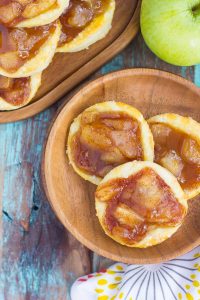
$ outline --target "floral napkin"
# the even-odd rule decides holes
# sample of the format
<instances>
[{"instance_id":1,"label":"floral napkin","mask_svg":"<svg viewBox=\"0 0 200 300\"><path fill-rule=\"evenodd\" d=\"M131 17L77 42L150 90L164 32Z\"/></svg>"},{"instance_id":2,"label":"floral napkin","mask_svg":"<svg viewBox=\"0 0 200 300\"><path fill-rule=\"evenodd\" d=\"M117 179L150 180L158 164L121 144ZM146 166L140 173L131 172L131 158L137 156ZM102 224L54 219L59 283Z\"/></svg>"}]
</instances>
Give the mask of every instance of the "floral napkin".
<instances>
[{"instance_id":1,"label":"floral napkin","mask_svg":"<svg viewBox=\"0 0 200 300\"><path fill-rule=\"evenodd\" d=\"M105 270L82 277L76 280L71 289L71 299L74 300L126 300L200 300L200 246L189 253L183 256L165 263L146 265L128 265L120 263L116 263L106 270Z\"/></svg>"}]
</instances>

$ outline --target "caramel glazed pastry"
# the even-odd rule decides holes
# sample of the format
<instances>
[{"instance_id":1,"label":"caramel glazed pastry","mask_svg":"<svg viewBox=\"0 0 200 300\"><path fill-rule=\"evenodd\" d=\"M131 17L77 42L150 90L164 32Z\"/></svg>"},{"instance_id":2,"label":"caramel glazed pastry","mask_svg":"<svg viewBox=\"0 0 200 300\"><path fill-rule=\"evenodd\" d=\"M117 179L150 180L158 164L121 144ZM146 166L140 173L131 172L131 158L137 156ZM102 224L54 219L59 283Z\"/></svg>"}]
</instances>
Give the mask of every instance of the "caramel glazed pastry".
<instances>
[{"instance_id":1,"label":"caramel glazed pastry","mask_svg":"<svg viewBox=\"0 0 200 300\"><path fill-rule=\"evenodd\" d=\"M107 174L98 187L95 194L95 198L96 212L102 227L107 235L119 243L131 247L146 248L160 243L172 236L182 224L187 211L187 202L183 191L174 175L159 165L149 162L133 161L117 167Z\"/></svg>"},{"instance_id":2,"label":"caramel glazed pastry","mask_svg":"<svg viewBox=\"0 0 200 300\"><path fill-rule=\"evenodd\" d=\"M154 138L155 146L155 162L163 166L175 175L186 195L187 199L191 199L200 193L200 124L191 118L182 116L175 114L163 114L155 116L148 120Z\"/></svg>"},{"instance_id":3,"label":"caramel glazed pastry","mask_svg":"<svg viewBox=\"0 0 200 300\"><path fill-rule=\"evenodd\" d=\"M57 52L75 52L80 51L87 48L99 40L105 37L111 28L114 13L115 9L115 0L86 0L82 1L78 0L70 0L69 6L61 16L60 20L62 27L62 31L57 50Z\"/></svg>"},{"instance_id":4,"label":"caramel glazed pastry","mask_svg":"<svg viewBox=\"0 0 200 300\"><path fill-rule=\"evenodd\" d=\"M98 185L107 173L117 166L133 160L144 160L153 161L154 157L154 144L152 134L148 125L141 113L136 109L124 103L110 101L97 104L88 108L74 120L70 128L67 145L67 152L70 162L77 173L83 178L97 185Z\"/></svg>"},{"instance_id":5,"label":"caramel glazed pastry","mask_svg":"<svg viewBox=\"0 0 200 300\"><path fill-rule=\"evenodd\" d=\"M30 76L32 77L17 78L15 79L2 76L0 76L0 110L13 110L21 107L29 103L35 95L41 83L41 73L37 73L37 74Z\"/></svg>"},{"instance_id":6,"label":"caramel glazed pastry","mask_svg":"<svg viewBox=\"0 0 200 300\"><path fill-rule=\"evenodd\" d=\"M0 110L9 110L18 108L30 102L40 85L41 79L41 72L48 67L51 62L56 51L61 52L68 52L79 51L88 47L106 35L110 29L115 8L115 0L71 0L69 6L69 0L0 0L0 73L2 86L0 88ZM7 79L12 77L14 80ZM2 76L6 77L3 80Z\"/></svg>"},{"instance_id":7,"label":"caramel glazed pastry","mask_svg":"<svg viewBox=\"0 0 200 300\"><path fill-rule=\"evenodd\" d=\"M57 21L48 25L30 28L9 28L0 24L0 103L0 110L9 110L16 109L29 103L36 93L41 83L41 73L50 63L54 55L60 35L61 29L60 23Z\"/></svg>"},{"instance_id":8,"label":"caramel glazed pastry","mask_svg":"<svg viewBox=\"0 0 200 300\"><path fill-rule=\"evenodd\" d=\"M61 29L60 21L56 21L47 25L30 28L9 28L1 24L0 25L0 75L8 77L15 78L26 77L31 76L44 70L50 63L55 53L56 48L60 37Z\"/></svg>"},{"instance_id":9,"label":"caramel glazed pastry","mask_svg":"<svg viewBox=\"0 0 200 300\"><path fill-rule=\"evenodd\" d=\"M16 109L29 103L35 95L41 83L41 73L50 63L54 55L61 32L61 26L59 21L56 21L69 5L69 0L9 0L1 0L0 3L0 110L9 110Z\"/></svg>"}]
</instances>

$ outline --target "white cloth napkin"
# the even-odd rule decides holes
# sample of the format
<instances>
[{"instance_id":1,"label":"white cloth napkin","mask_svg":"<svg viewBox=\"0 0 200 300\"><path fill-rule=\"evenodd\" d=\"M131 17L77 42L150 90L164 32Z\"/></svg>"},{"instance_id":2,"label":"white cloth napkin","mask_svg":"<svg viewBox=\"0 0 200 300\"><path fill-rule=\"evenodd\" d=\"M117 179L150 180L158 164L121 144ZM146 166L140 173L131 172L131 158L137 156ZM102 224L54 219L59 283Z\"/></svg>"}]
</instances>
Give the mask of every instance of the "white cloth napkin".
<instances>
[{"instance_id":1,"label":"white cloth napkin","mask_svg":"<svg viewBox=\"0 0 200 300\"><path fill-rule=\"evenodd\" d=\"M106 270L79 278L73 285L71 291L71 299L74 300L142 300L200 300L200 246L189 253L183 256L168 262L159 264L143 265L128 265L120 263L115 264Z\"/></svg>"}]
</instances>

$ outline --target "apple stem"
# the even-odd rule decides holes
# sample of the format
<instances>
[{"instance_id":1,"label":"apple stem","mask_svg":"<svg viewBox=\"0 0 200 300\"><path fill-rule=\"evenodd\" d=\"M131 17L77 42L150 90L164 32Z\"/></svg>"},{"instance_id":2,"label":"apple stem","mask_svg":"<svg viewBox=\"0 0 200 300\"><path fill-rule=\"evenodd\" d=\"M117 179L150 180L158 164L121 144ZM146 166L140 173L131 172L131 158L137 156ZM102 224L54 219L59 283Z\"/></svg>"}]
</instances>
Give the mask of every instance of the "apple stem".
<instances>
[{"instance_id":1,"label":"apple stem","mask_svg":"<svg viewBox=\"0 0 200 300\"><path fill-rule=\"evenodd\" d=\"M193 15L196 17L199 17L200 15L200 4L198 4L192 8Z\"/></svg>"}]
</instances>

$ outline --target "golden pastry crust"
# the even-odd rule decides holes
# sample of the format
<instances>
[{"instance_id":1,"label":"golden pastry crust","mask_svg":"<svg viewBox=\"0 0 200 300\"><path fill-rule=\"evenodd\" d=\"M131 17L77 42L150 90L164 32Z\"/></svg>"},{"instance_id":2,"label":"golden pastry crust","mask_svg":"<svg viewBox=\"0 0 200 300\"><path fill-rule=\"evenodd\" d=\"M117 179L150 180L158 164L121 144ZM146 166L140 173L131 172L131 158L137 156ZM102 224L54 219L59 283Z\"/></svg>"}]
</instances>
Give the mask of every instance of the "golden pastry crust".
<instances>
[{"instance_id":1,"label":"golden pastry crust","mask_svg":"<svg viewBox=\"0 0 200 300\"><path fill-rule=\"evenodd\" d=\"M48 38L38 51L38 53L32 58L31 58L20 67L17 71L13 72L9 72L0 67L0 75L7 77L14 78L28 77L41 72L48 67L48 66L51 62L54 56L57 45L61 32L61 26L60 22L56 22L56 28L54 31Z\"/></svg>"},{"instance_id":2,"label":"golden pastry crust","mask_svg":"<svg viewBox=\"0 0 200 300\"><path fill-rule=\"evenodd\" d=\"M4 111L7 110L14 110L24 106L28 104L33 98L37 92L41 84L41 79L42 73L38 73L32 76L31 75L30 82L30 93L28 98L23 103L23 104L18 105L14 105L10 103L1 97L0 98L0 110Z\"/></svg>"},{"instance_id":3,"label":"golden pastry crust","mask_svg":"<svg viewBox=\"0 0 200 300\"><path fill-rule=\"evenodd\" d=\"M171 226L154 225L150 226L146 234L141 240L134 243L133 244L127 243L119 236L111 233L105 225L105 220L106 210L108 205L106 200L106 198L104 202L100 197L99 191L103 185L113 181L114 180L124 178L128 178L133 175L137 174L144 169L149 168L155 172L165 183L169 187L177 201L184 209L184 217L187 212L187 208L188 208L184 193L179 184L177 180L169 171L158 165L151 162L147 162L133 161L117 167L107 174L98 187L96 193L95 201L96 211L97 216L104 231L107 235L119 243L126 246L131 247L144 248L156 245L161 243L173 235L178 229L181 225L181 223L175 224ZM126 213L122 207L121 214ZM143 218L135 213L138 219ZM151 186L149 189L151 190ZM109 192L107 195L109 196Z\"/></svg>"},{"instance_id":4,"label":"golden pastry crust","mask_svg":"<svg viewBox=\"0 0 200 300\"><path fill-rule=\"evenodd\" d=\"M57 52L77 52L86 49L93 44L102 39L107 35L110 30L112 26L112 22L115 9L115 0L110 0L109 6L107 10L102 14L94 18L94 20L81 32L71 41L57 48Z\"/></svg>"},{"instance_id":5,"label":"golden pastry crust","mask_svg":"<svg viewBox=\"0 0 200 300\"><path fill-rule=\"evenodd\" d=\"M187 135L197 142L200 146L200 124L196 121L193 119L189 117L184 117L177 114L168 113L155 116L149 119L148 122L150 126L157 123L167 125L173 129L177 130ZM190 199L194 197L200 193L200 185L194 188L187 188L183 190L186 194L187 199Z\"/></svg>"},{"instance_id":6,"label":"golden pastry crust","mask_svg":"<svg viewBox=\"0 0 200 300\"><path fill-rule=\"evenodd\" d=\"M100 113L107 112L121 112L125 113L132 118L138 121L141 134L141 138L140 136L143 152L143 159L149 161L153 161L154 157L154 146L153 137L150 130L148 125L143 116L138 110L131 106L120 102L109 101L105 102L99 103L90 107L83 112L95 111ZM79 168L77 166L73 159L73 150L71 146L72 144L72 139L75 134L79 131L81 122L81 118L82 114L80 114L73 122L70 128L67 145L67 152L69 159L69 161L72 165L75 171L83 178L93 183L94 184L98 185L102 179L102 178L94 175L90 175L85 172Z\"/></svg>"}]
</instances>

